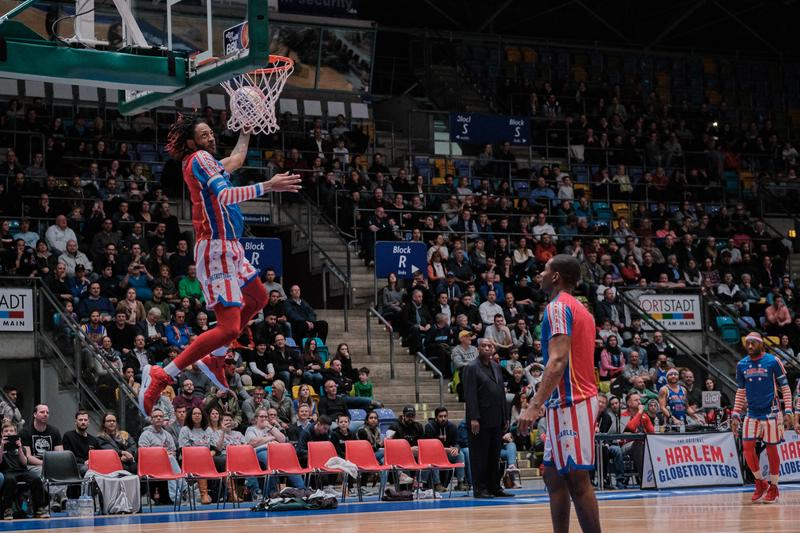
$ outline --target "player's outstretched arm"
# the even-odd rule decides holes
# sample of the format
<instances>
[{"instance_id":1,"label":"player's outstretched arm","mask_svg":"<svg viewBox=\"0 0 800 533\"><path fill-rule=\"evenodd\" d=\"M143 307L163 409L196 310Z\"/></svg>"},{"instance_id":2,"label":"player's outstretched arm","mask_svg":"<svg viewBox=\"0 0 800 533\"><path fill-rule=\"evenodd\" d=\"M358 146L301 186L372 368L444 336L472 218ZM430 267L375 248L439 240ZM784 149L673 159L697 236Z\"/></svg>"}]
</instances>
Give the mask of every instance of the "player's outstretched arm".
<instances>
[{"instance_id":1,"label":"player's outstretched arm","mask_svg":"<svg viewBox=\"0 0 800 533\"><path fill-rule=\"evenodd\" d=\"M245 186L235 187L231 187L222 178L213 180L209 183L221 204L225 205L238 204L261 196L267 192L298 192L301 188L300 184L301 180L299 175L286 173L276 175L268 181Z\"/></svg>"},{"instance_id":2,"label":"player's outstretched arm","mask_svg":"<svg viewBox=\"0 0 800 533\"><path fill-rule=\"evenodd\" d=\"M241 168L246 160L247 152L248 152L250 135L245 133L241 133L237 142L230 155L227 157L221 160L221 162L227 172L230 173Z\"/></svg>"},{"instance_id":3,"label":"player's outstretched arm","mask_svg":"<svg viewBox=\"0 0 800 533\"><path fill-rule=\"evenodd\" d=\"M263 183L264 188L264 192L288 192L295 193L300 191L301 187L301 179L299 175L286 172L285 173L277 174L267 181Z\"/></svg>"}]
</instances>

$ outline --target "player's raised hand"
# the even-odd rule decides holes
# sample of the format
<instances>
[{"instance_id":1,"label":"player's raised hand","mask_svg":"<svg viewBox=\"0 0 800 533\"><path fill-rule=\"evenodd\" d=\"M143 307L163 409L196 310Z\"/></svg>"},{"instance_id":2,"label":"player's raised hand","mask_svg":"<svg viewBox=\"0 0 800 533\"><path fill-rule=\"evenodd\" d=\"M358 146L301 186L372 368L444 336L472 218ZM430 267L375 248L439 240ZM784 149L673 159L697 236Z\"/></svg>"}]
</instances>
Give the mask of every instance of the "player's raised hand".
<instances>
[{"instance_id":1,"label":"player's raised hand","mask_svg":"<svg viewBox=\"0 0 800 533\"><path fill-rule=\"evenodd\" d=\"M270 179L270 180L266 182L266 190L273 192L289 192L294 193L299 192L302 187L301 184L301 177L297 174L291 174L289 171L284 173L277 174Z\"/></svg>"}]
</instances>

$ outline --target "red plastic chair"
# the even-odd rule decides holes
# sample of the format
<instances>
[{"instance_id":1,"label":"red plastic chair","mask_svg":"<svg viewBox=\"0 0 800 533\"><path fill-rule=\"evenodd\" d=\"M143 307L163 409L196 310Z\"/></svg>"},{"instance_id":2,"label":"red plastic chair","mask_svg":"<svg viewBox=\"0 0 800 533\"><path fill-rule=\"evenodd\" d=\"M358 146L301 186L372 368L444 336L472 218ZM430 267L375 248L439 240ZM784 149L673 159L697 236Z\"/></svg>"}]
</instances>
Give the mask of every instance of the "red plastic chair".
<instances>
[{"instance_id":1,"label":"red plastic chair","mask_svg":"<svg viewBox=\"0 0 800 533\"><path fill-rule=\"evenodd\" d=\"M344 471L340 469L326 467L325 465L329 459L339 456L338 455L334 446L330 441L308 441L308 468L312 470L308 477L314 476L318 477L323 474L345 474L343 481L342 492L342 501L344 502L346 498L346 493L347 479Z\"/></svg>"},{"instance_id":2,"label":"red plastic chair","mask_svg":"<svg viewBox=\"0 0 800 533\"><path fill-rule=\"evenodd\" d=\"M267 461L268 463L267 468L272 474L279 475L306 475L312 472L312 468L303 468L299 462L294 445L290 443L281 443L273 442L268 445Z\"/></svg>"},{"instance_id":3,"label":"red plastic chair","mask_svg":"<svg viewBox=\"0 0 800 533\"><path fill-rule=\"evenodd\" d=\"M455 468L464 468L464 463L451 463L442 442L438 439L420 439L418 442L418 450L419 464L428 469L441 471L442 470L451 470L454 474ZM449 494L452 498L452 487ZM435 493L435 485L434 487L434 495Z\"/></svg>"},{"instance_id":4,"label":"red plastic chair","mask_svg":"<svg viewBox=\"0 0 800 533\"><path fill-rule=\"evenodd\" d=\"M414 456L409 442L403 439L386 439L384 442L384 463L391 468L395 475L395 482L397 490L399 491L399 477L400 471L405 470L411 471L414 475L415 481L420 481L420 472L426 469L417 462ZM417 486L419 491L419 482Z\"/></svg>"},{"instance_id":5,"label":"red plastic chair","mask_svg":"<svg viewBox=\"0 0 800 533\"><path fill-rule=\"evenodd\" d=\"M226 469L228 477L232 480L244 478L255 478L264 477L264 482L262 492L266 498L267 484L271 471L262 469L260 465L254 448L249 445L235 445L226 447ZM240 502L236 501L234 505L238 506Z\"/></svg>"},{"instance_id":6,"label":"red plastic chair","mask_svg":"<svg viewBox=\"0 0 800 533\"><path fill-rule=\"evenodd\" d=\"M97 449L95 450L90 450L88 460L88 469L96 472L100 474L109 474L123 469L123 467L119 456L115 450Z\"/></svg>"},{"instance_id":7,"label":"red plastic chair","mask_svg":"<svg viewBox=\"0 0 800 533\"><path fill-rule=\"evenodd\" d=\"M354 440L350 441L345 441L345 457L347 461L351 462L357 466L359 475L357 479L357 493L360 501L362 501L361 484L361 474L366 473L381 473L392 469L389 466L380 464L377 460L371 444L367 441L363 440ZM381 497L383 494L383 480L381 480L380 491Z\"/></svg>"},{"instance_id":8,"label":"red plastic chair","mask_svg":"<svg viewBox=\"0 0 800 533\"><path fill-rule=\"evenodd\" d=\"M219 502L222 494L223 480L228 477L226 472L218 472L209 448L198 446L191 446L182 448L182 472L186 477L187 483L194 481L195 483L199 480L220 480L217 497L217 508L219 508ZM194 499L194 490L189 491L190 497L190 507L196 510L196 503Z\"/></svg>"},{"instance_id":9,"label":"red plastic chair","mask_svg":"<svg viewBox=\"0 0 800 533\"><path fill-rule=\"evenodd\" d=\"M162 447L145 447L138 450L138 473L140 477L146 481L148 497L150 494L150 480L163 481L185 481L185 475L182 473L174 473L166 449ZM180 509L181 499L179 496L174 503L174 509ZM149 506L152 513L152 498L148 498L150 502Z\"/></svg>"}]
</instances>

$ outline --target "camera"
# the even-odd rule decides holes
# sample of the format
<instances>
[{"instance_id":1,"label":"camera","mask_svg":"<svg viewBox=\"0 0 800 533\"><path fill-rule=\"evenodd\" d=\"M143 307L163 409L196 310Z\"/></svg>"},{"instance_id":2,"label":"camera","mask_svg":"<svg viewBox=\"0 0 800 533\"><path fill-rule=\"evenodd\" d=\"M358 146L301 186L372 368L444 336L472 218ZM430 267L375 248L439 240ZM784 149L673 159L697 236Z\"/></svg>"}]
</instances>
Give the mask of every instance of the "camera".
<instances>
[{"instance_id":1,"label":"camera","mask_svg":"<svg viewBox=\"0 0 800 533\"><path fill-rule=\"evenodd\" d=\"M20 439L18 435L10 435L6 437L6 441L5 448L13 450L19 446L19 441Z\"/></svg>"}]
</instances>

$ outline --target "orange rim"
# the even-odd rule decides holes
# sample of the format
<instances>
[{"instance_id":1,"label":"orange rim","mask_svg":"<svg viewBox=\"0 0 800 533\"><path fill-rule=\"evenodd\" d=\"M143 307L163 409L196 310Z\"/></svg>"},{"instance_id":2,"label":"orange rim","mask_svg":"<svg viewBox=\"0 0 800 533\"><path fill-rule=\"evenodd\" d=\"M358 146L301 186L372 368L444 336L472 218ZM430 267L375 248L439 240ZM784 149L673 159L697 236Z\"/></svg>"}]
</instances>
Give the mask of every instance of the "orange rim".
<instances>
[{"instance_id":1,"label":"orange rim","mask_svg":"<svg viewBox=\"0 0 800 533\"><path fill-rule=\"evenodd\" d=\"M268 62L274 66L257 69L251 72L254 74L269 74L286 70L292 68L294 63L292 59L288 57L276 55L270 55Z\"/></svg>"}]
</instances>

